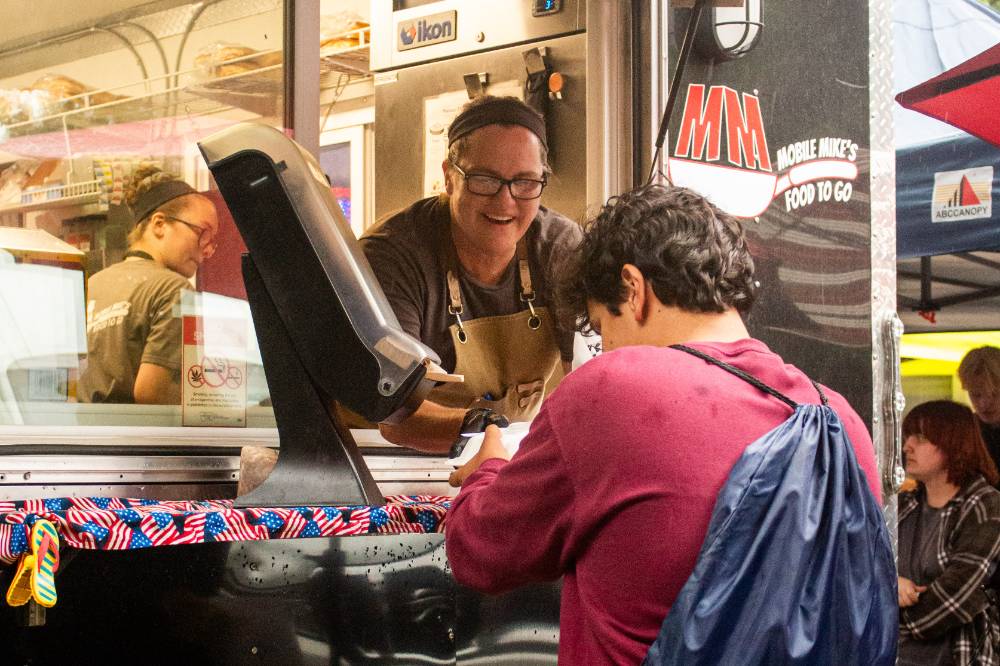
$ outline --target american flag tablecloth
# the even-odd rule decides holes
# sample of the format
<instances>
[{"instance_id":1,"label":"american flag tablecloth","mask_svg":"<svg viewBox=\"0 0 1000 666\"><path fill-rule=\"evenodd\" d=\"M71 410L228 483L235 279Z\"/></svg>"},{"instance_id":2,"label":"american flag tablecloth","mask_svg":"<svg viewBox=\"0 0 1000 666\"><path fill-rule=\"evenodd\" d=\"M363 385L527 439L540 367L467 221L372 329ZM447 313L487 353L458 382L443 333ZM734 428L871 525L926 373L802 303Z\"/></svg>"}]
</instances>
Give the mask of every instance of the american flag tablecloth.
<instances>
[{"instance_id":1,"label":"american flag tablecloth","mask_svg":"<svg viewBox=\"0 0 1000 666\"><path fill-rule=\"evenodd\" d=\"M417 496L388 496L384 507L353 506L333 507L255 508L235 509L231 500L173 501L101 497L61 498L0 502L0 562L12 564L26 551L31 526L41 517L57 525L61 545L90 550L123 550L183 544L358 535L443 532L444 519L450 504L449 497L421 495Z\"/></svg>"}]
</instances>

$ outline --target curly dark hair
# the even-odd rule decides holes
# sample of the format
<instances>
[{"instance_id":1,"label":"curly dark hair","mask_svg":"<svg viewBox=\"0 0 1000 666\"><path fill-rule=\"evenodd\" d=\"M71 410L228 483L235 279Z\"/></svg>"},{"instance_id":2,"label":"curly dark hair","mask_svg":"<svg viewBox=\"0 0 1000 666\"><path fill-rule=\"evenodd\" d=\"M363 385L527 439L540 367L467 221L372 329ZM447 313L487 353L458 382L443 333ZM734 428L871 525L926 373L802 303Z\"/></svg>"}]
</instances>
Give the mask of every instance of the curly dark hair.
<instances>
[{"instance_id":1,"label":"curly dark hair","mask_svg":"<svg viewBox=\"0 0 1000 666\"><path fill-rule=\"evenodd\" d=\"M902 435L904 439L912 435L921 435L938 448L944 456L948 480L961 488L974 479L976 475L982 475L990 485L996 484L1000 476L982 438L979 426L970 407L948 400L937 400L917 404L905 417L902 424Z\"/></svg>"},{"instance_id":2,"label":"curly dark hair","mask_svg":"<svg viewBox=\"0 0 1000 666\"><path fill-rule=\"evenodd\" d=\"M625 263L633 264L640 270L661 303L693 312L720 313L730 308L746 313L755 299L757 284L754 279L754 265L741 224L736 218L717 208L700 195L686 188L655 184L641 187L610 199L597 216L587 223L582 243L564 258L558 270L556 297L558 313L565 327L586 332L591 328L587 310L588 300L600 303L616 316L621 314L620 306L627 296L621 273Z\"/></svg>"}]
</instances>

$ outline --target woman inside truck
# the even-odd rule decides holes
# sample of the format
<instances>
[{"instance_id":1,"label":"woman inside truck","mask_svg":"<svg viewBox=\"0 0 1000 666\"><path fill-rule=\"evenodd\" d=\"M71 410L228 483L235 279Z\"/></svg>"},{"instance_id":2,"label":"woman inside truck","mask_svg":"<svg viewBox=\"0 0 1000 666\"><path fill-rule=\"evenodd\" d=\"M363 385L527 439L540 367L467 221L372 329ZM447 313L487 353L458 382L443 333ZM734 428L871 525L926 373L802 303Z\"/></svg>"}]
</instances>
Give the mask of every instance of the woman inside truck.
<instances>
[{"instance_id":1,"label":"woman inside truck","mask_svg":"<svg viewBox=\"0 0 1000 666\"><path fill-rule=\"evenodd\" d=\"M916 489L899 495L898 561L899 579L900 633L898 659L899 665L996 664L1000 658L996 638L999 630L995 592L984 587L1000 556L1000 492L992 486L998 481L998 470L987 452L971 409L963 405L944 400L918 404L905 418L902 427L907 474L918 482Z\"/></svg>"},{"instance_id":2,"label":"woman inside truck","mask_svg":"<svg viewBox=\"0 0 1000 666\"><path fill-rule=\"evenodd\" d=\"M204 260L214 253L219 225L214 204L186 183L155 167L143 167L136 171L125 194L125 202L132 212L135 225L128 237L129 249L123 261L98 272L88 280L87 303L87 331L88 357L79 382L78 399L82 402L116 403L178 404L180 400L180 377L182 346L181 319L177 311L182 292L193 287L190 280Z\"/></svg>"}]
</instances>

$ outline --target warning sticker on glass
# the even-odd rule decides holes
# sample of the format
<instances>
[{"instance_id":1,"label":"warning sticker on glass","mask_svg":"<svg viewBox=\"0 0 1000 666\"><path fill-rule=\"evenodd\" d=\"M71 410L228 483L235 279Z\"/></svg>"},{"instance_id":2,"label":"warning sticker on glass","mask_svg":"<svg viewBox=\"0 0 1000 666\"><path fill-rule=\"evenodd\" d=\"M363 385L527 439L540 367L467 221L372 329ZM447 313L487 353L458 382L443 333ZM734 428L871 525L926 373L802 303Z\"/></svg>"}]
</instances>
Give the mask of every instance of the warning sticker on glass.
<instances>
[{"instance_id":1,"label":"warning sticker on glass","mask_svg":"<svg viewBox=\"0 0 1000 666\"><path fill-rule=\"evenodd\" d=\"M215 426L246 427L246 374L247 321L239 319L224 319L190 315L183 315L183 373L182 386L183 422L184 426Z\"/></svg>"}]
</instances>

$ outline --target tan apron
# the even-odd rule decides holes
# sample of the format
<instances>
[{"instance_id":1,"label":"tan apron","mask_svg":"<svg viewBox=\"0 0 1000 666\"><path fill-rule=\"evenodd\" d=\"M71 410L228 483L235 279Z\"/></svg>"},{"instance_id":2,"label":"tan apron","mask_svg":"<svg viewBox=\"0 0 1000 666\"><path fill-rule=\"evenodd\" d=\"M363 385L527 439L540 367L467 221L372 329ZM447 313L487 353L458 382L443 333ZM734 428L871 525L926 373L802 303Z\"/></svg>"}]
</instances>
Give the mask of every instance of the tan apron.
<instances>
[{"instance_id":1,"label":"tan apron","mask_svg":"<svg viewBox=\"0 0 1000 666\"><path fill-rule=\"evenodd\" d=\"M534 307L535 294L533 290L525 240L521 239L517 245L518 273L520 281L520 297L527 309L515 314L480 318L466 321L462 319L463 310L453 245L448 237L449 248L445 251L449 300L448 312L456 319L449 327L456 354L455 374L464 375L464 382L444 384L434 388L428 395L428 399L446 406L464 408L475 406L489 407L515 421L530 421L538 411L543 397L552 391L564 375L552 317L546 307Z\"/></svg>"}]
</instances>

